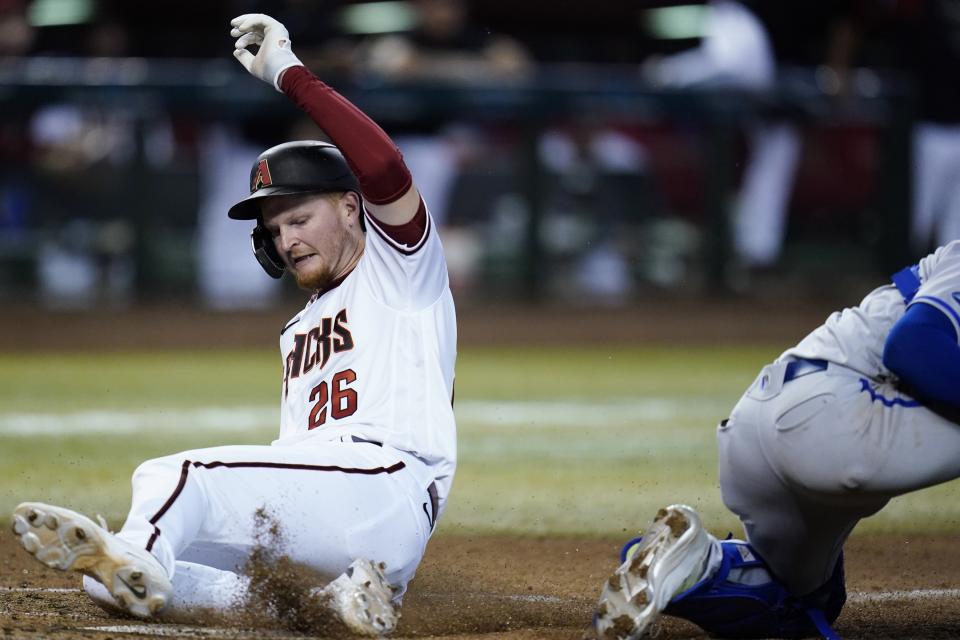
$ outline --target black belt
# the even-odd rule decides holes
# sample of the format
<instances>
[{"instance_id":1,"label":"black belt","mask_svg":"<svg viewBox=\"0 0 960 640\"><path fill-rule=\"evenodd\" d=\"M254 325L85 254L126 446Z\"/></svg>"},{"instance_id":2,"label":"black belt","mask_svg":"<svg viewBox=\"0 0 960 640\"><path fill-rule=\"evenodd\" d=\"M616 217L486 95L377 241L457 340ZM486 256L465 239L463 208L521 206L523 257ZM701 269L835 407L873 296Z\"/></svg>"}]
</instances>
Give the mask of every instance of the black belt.
<instances>
[{"instance_id":1,"label":"black belt","mask_svg":"<svg viewBox=\"0 0 960 640\"><path fill-rule=\"evenodd\" d=\"M817 359L796 358L788 362L785 371L783 381L785 383L808 374L826 370L828 366L827 360Z\"/></svg>"}]
</instances>

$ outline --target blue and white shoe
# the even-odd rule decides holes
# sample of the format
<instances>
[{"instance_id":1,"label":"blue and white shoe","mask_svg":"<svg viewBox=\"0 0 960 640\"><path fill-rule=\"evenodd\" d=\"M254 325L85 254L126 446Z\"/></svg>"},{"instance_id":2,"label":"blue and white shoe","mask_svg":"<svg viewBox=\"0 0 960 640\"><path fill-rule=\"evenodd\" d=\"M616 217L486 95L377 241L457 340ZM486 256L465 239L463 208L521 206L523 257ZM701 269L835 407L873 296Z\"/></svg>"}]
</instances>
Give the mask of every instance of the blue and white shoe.
<instances>
[{"instance_id":1,"label":"blue and white shoe","mask_svg":"<svg viewBox=\"0 0 960 640\"><path fill-rule=\"evenodd\" d=\"M712 539L702 526L699 517L693 509L684 505L672 505L660 510L640 541L626 546L622 564L604 585L594 618L594 626L598 636L604 640L634 640L643 636L676 594L686 591L700 579L709 558Z\"/></svg>"},{"instance_id":2,"label":"blue and white shoe","mask_svg":"<svg viewBox=\"0 0 960 640\"><path fill-rule=\"evenodd\" d=\"M738 638L798 638L822 636L828 640L840 640L830 625L837 619L846 599L842 554L830 580L814 592L800 598L791 595L784 586L771 575L765 563L748 543L740 540L721 541L722 557L719 569L710 576L675 596L663 612L693 622L715 637Z\"/></svg>"}]
</instances>

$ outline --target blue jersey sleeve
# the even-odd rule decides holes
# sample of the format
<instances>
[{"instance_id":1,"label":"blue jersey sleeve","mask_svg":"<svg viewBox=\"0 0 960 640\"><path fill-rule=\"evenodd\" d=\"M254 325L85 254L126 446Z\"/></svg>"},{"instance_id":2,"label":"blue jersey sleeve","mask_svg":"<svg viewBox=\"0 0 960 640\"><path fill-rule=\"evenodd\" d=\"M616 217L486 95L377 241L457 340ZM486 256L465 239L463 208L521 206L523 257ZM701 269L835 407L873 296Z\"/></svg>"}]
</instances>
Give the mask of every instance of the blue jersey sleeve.
<instances>
[{"instance_id":1,"label":"blue jersey sleeve","mask_svg":"<svg viewBox=\"0 0 960 640\"><path fill-rule=\"evenodd\" d=\"M956 329L945 313L938 308L928 304L912 304L890 332L886 341L883 356L884 365L901 379L919 399L948 406L952 408L960 408L960 346Z\"/></svg>"}]
</instances>

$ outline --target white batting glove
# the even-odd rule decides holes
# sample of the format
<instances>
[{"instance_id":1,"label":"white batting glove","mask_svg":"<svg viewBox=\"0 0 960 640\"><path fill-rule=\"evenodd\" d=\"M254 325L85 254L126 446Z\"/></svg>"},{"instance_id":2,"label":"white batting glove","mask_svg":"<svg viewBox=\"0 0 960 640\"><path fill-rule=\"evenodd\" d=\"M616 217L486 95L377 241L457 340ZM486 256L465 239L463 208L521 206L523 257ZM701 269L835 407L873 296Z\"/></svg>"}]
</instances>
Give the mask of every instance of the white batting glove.
<instances>
[{"instance_id":1,"label":"white batting glove","mask_svg":"<svg viewBox=\"0 0 960 640\"><path fill-rule=\"evenodd\" d=\"M254 76L265 82L272 84L276 90L281 91L279 84L280 75L288 68L303 65L292 51L289 33L283 24L271 17L264 14L245 14L231 20L231 37L236 37L234 57ZM259 52L255 55L245 48L252 45L259 45Z\"/></svg>"}]
</instances>

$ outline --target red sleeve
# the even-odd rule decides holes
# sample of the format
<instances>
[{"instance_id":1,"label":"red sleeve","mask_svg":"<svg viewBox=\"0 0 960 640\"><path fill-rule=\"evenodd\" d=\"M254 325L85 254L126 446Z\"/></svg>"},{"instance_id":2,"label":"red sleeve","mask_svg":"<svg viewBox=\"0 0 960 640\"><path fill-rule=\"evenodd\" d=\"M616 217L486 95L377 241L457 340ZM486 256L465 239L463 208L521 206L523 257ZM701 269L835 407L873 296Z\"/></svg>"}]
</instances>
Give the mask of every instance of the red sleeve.
<instances>
[{"instance_id":1,"label":"red sleeve","mask_svg":"<svg viewBox=\"0 0 960 640\"><path fill-rule=\"evenodd\" d=\"M281 80L281 89L322 128L332 141L341 151L358 179L363 197L372 204L387 204L400 198L412 185L412 178L397 147L385 132L371 119L345 98L323 82L302 65L285 70Z\"/></svg>"},{"instance_id":2,"label":"red sleeve","mask_svg":"<svg viewBox=\"0 0 960 640\"><path fill-rule=\"evenodd\" d=\"M390 225L377 220L374 229L390 238L395 242L409 247L417 244L423 239L428 223L425 205L422 199L421 199L416 213L412 219L406 223L399 225Z\"/></svg>"}]
</instances>

